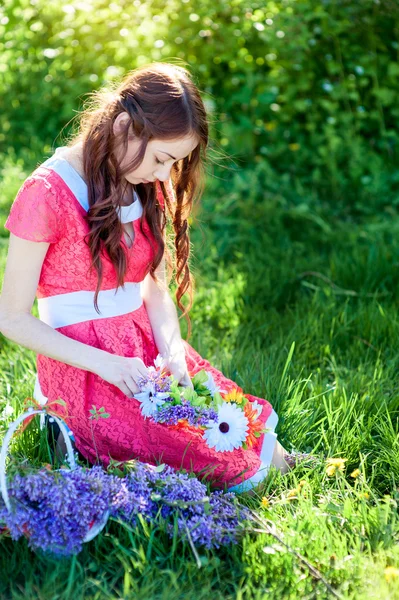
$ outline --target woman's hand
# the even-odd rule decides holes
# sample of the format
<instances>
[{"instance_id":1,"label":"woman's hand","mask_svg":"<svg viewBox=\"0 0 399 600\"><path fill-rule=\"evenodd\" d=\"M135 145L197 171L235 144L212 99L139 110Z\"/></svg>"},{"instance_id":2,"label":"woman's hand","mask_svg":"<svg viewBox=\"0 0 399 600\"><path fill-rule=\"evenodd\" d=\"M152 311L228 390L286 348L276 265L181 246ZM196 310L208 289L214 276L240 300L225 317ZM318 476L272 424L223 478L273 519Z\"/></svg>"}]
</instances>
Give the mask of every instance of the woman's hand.
<instances>
[{"instance_id":1,"label":"woman's hand","mask_svg":"<svg viewBox=\"0 0 399 600\"><path fill-rule=\"evenodd\" d=\"M166 367L178 382L181 386L193 388L193 384L192 383L189 375L185 358L185 353L184 348L183 350L168 356L163 356Z\"/></svg>"},{"instance_id":2,"label":"woman's hand","mask_svg":"<svg viewBox=\"0 0 399 600\"><path fill-rule=\"evenodd\" d=\"M141 358L133 358L110 354L104 362L100 363L95 373L103 379L119 388L122 392L130 398L133 398L135 393L141 391L135 381L141 376L146 377L148 374L148 370Z\"/></svg>"}]
</instances>

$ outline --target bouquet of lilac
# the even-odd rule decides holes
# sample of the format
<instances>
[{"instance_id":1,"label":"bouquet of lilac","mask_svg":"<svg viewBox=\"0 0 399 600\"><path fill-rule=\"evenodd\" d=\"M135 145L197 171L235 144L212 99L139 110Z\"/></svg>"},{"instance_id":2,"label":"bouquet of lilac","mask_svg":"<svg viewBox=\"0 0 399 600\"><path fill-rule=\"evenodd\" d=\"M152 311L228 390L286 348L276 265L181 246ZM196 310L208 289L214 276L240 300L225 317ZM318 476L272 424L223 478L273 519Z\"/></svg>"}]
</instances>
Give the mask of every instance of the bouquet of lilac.
<instances>
[{"instance_id":1,"label":"bouquet of lilac","mask_svg":"<svg viewBox=\"0 0 399 600\"><path fill-rule=\"evenodd\" d=\"M52 471L45 468L24 475L16 474L9 485L9 493L12 500L12 508L10 512L0 498L0 533L9 533L13 540L17 540L24 535L28 540L28 546L33 550L41 550L60 555L75 554L81 550L83 542L93 538L105 525L109 515L108 509L112 502L113 494L117 492L113 482L101 467L94 466L86 471L81 467L71 470L62 468L58 471ZM88 538L87 533L100 517L102 521L101 526L96 528Z\"/></svg>"},{"instance_id":2,"label":"bouquet of lilac","mask_svg":"<svg viewBox=\"0 0 399 600\"><path fill-rule=\"evenodd\" d=\"M105 525L108 517L135 525L139 515L149 522L163 522L170 537L174 535L174 517L177 517L177 532L182 539L188 539L191 545L195 544L218 548L238 539L239 526L248 516L246 508L240 508L233 493L217 491L207 494L207 488L195 477L180 473L163 464L158 467L132 460L132 471L123 477L108 473L99 466L88 468L77 466L73 471L63 467L58 471L52 471L45 468L24 475L16 474L9 485L9 494L13 501L13 510L9 511L0 497L0 533L8 533L14 541L25 535L32 550L38 550L64 556L79 553L87 537L87 528L101 517L103 522L90 537L91 540Z\"/></svg>"},{"instance_id":3,"label":"bouquet of lilac","mask_svg":"<svg viewBox=\"0 0 399 600\"><path fill-rule=\"evenodd\" d=\"M133 396L141 403L141 411L144 417L169 426L194 427L202 432L206 444L221 452L230 451L241 447L245 449L253 447L259 437L268 431L262 424L260 417L263 406L256 401L251 402L239 387L229 391L220 389L216 384L211 373L204 370L199 371L192 379L193 388L180 386L174 377L168 374L162 355L158 355L153 366L148 367L148 376L137 379L137 384L141 390Z\"/></svg>"},{"instance_id":4,"label":"bouquet of lilac","mask_svg":"<svg viewBox=\"0 0 399 600\"><path fill-rule=\"evenodd\" d=\"M82 548L82 544L94 538L103 529L109 517L135 524L138 516L151 521L165 519L167 532L172 536L176 530L181 537L187 537L195 553L194 542L209 547L218 547L236 539L240 522L245 519L247 509L239 509L234 494L217 491L207 494L207 488L194 476L178 472L163 464L157 467L137 461L130 461L131 470L125 477L119 469L116 474L104 471L101 466L94 466L89 469L77 465L71 444L63 420L51 412L59 425L66 443L69 466L53 471L49 464L37 470L25 466L23 474L17 472L7 486L6 459L9 444L13 434L24 420L32 419L34 415L46 413L45 409L35 410L31 407L11 423L5 435L0 451L0 534L9 534L14 541L25 535L31 549L62 555L77 554ZM120 464L113 461L111 467Z\"/></svg>"}]
</instances>

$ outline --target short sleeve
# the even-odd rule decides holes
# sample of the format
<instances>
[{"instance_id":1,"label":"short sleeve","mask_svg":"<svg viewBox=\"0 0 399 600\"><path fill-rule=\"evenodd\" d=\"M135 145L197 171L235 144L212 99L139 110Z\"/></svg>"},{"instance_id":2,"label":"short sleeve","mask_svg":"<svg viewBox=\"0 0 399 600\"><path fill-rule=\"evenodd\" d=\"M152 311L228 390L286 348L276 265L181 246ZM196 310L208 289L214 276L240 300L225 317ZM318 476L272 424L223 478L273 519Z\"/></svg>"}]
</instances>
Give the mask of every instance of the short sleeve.
<instances>
[{"instance_id":1,"label":"short sleeve","mask_svg":"<svg viewBox=\"0 0 399 600\"><path fill-rule=\"evenodd\" d=\"M5 223L4 227L17 236L30 241L54 243L60 240L63 221L61 213L59 198L56 191L44 177L37 175L30 175L25 181L19 190L11 207L9 215Z\"/></svg>"}]
</instances>

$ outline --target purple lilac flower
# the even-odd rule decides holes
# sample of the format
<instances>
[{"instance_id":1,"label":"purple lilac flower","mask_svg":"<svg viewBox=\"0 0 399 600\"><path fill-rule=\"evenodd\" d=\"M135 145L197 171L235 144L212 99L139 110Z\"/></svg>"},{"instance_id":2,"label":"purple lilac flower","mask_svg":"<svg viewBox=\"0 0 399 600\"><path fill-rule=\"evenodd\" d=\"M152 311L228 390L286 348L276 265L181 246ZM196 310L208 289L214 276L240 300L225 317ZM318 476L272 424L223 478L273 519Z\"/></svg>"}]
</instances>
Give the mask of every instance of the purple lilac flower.
<instances>
[{"instance_id":1,"label":"purple lilac flower","mask_svg":"<svg viewBox=\"0 0 399 600\"><path fill-rule=\"evenodd\" d=\"M210 420L217 421L218 416L215 410L209 408L192 406L189 402L179 405L170 405L161 408L151 417L157 422L169 425L176 425L180 419L186 419L191 426L206 425Z\"/></svg>"},{"instance_id":2,"label":"purple lilac flower","mask_svg":"<svg viewBox=\"0 0 399 600\"><path fill-rule=\"evenodd\" d=\"M140 390L149 383L153 383L155 388L155 392L166 392L170 391L171 385L171 378L168 376L162 376L159 371L153 369L149 369L146 377L137 377L137 384Z\"/></svg>"},{"instance_id":3,"label":"purple lilac flower","mask_svg":"<svg viewBox=\"0 0 399 600\"><path fill-rule=\"evenodd\" d=\"M155 521L159 517L166 519L166 530L170 536L174 536L174 527L171 522L176 517L179 533L184 539L187 535L186 526L194 543L217 548L236 539L239 521L245 518L245 513L234 504L234 494L217 491L207 494L207 487L194 476L178 472L165 464L160 468L136 461L131 472L122 478L108 473L98 465L87 469L80 466L73 470L63 469L51 472L43 469L24 476L17 474L8 486L13 510L9 512L0 496L0 521L9 529L12 539L17 540L27 531L29 547L33 550L49 551L61 555L75 554L81 551L86 534L92 521L101 518L105 511L109 510L110 516L134 524L139 513L148 521Z\"/></svg>"},{"instance_id":4,"label":"purple lilac flower","mask_svg":"<svg viewBox=\"0 0 399 600\"><path fill-rule=\"evenodd\" d=\"M83 541L93 520L100 519L110 504L113 492L112 481L102 468L94 466L89 470L79 466L74 470L64 469L54 472L43 470L23 476L17 474L9 485L9 494L12 507L11 513L0 501L0 521L5 523L13 540L19 539L25 531L29 532L28 545L32 550L40 549L62 555L76 554L81 550Z\"/></svg>"}]
</instances>

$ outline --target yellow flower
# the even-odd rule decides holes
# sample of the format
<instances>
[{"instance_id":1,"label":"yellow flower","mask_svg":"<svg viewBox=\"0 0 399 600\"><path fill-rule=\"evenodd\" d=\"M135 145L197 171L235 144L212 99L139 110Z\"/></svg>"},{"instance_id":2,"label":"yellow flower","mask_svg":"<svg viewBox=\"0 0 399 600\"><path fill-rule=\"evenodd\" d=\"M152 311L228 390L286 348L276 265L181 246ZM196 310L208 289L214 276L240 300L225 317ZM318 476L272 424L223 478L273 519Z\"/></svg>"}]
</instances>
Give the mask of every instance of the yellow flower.
<instances>
[{"instance_id":1,"label":"yellow flower","mask_svg":"<svg viewBox=\"0 0 399 600\"><path fill-rule=\"evenodd\" d=\"M290 145L289 143L289 148L291 151L295 151L299 150L300 146L300 144L296 143L291 143Z\"/></svg>"},{"instance_id":2,"label":"yellow flower","mask_svg":"<svg viewBox=\"0 0 399 600\"><path fill-rule=\"evenodd\" d=\"M356 479L361 473L360 468L359 470L358 468L354 470L350 475L351 477Z\"/></svg>"},{"instance_id":3,"label":"yellow flower","mask_svg":"<svg viewBox=\"0 0 399 600\"><path fill-rule=\"evenodd\" d=\"M234 388L234 389L230 391L223 397L225 402L233 402L239 404L243 403L244 396L245 395L236 388Z\"/></svg>"},{"instance_id":4,"label":"yellow flower","mask_svg":"<svg viewBox=\"0 0 399 600\"><path fill-rule=\"evenodd\" d=\"M326 460L327 464L326 472L330 476L334 475L337 469L342 472L343 472L345 467L345 463L347 459L343 458L330 458Z\"/></svg>"},{"instance_id":5,"label":"yellow flower","mask_svg":"<svg viewBox=\"0 0 399 600\"><path fill-rule=\"evenodd\" d=\"M397 579L399 576L399 569L398 569L394 567L390 566L385 568L384 572L386 581L389 583L393 580Z\"/></svg>"},{"instance_id":6,"label":"yellow flower","mask_svg":"<svg viewBox=\"0 0 399 600\"><path fill-rule=\"evenodd\" d=\"M266 497L262 497L261 504L264 507L268 507L270 503L269 502L268 498Z\"/></svg>"},{"instance_id":7,"label":"yellow flower","mask_svg":"<svg viewBox=\"0 0 399 600\"><path fill-rule=\"evenodd\" d=\"M301 488L298 485L298 487L288 491L287 496L287 498L289 498L293 499L297 498L299 493L300 493Z\"/></svg>"},{"instance_id":8,"label":"yellow flower","mask_svg":"<svg viewBox=\"0 0 399 600\"><path fill-rule=\"evenodd\" d=\"M306 485L307 485L307 481L305 480L301 480L298 485L299 488L301 488Z\"/></svg>"},{"instance_id":9,"label":"yellow flower","mask_svg":"<svg viewBox=\"0 0 399 600\"><path fill-rule=\"evenodd\" d=\"M362 497L366 498L364 499L369 499L370 496L368 492L363 492Z\"/></svg>"}]
</instances>

